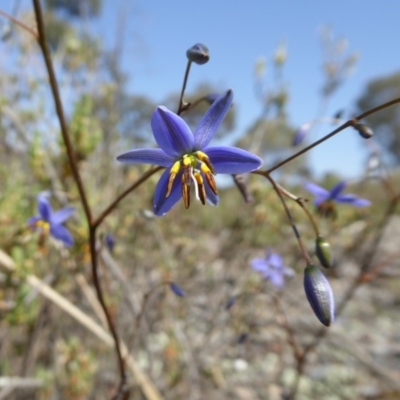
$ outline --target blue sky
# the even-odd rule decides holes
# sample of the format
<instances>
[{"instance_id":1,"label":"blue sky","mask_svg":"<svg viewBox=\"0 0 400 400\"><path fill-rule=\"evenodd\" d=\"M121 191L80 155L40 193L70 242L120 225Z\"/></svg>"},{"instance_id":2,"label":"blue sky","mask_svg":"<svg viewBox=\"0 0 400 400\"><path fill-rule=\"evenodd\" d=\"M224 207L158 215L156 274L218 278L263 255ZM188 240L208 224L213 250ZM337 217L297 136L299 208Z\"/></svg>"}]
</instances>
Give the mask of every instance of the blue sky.
<instances>
[{"instance_id":1,"label":"blue sky","mask_svg":"<svg viewBox=\"0 0 400 400\"><path fill-rule=\"evenodd\" d=\"M323 54L318 32L323 25L329 25L336 38L347 37L349 44L349 52L356 52L360 57L355 71L331 98L327 114L331 116L338 110L344 108L351 112L357 97L361 94L366 83L372 78L392 73L400 69L400 0L373 1L369 0L357 1L290 0L270 1L255 0L251 1L205 0L200 1L156 0L141 1L125 0L103 0L103 11L99 22L93 27L109 47L114 45L122 17L127 18L123 35L123 70L129 74L129 89L136 93L145 93L157 101L161 101L170 92L180 90L186 63L185 53L187 48L198 42L206 44L210 50L211 60L207 65L193 67L188 85L188 91L205 81L209 81L224 90L230 88L234 90L238 117L237 122L237 132L241 132L248 128L260 112L260 105L254 96L254 63L261 57L265 57L269 63L267 67L266 84L271 83L271 60L278 45L283 40L287 44L288 58L284 68L286 81L290 94L288 109L290 122L296 127L315 117L321 99L320 92L323 81L322 66ZM311 151L309 156L310 164L318 175L330 170L352 179L361 173L366 154L364 141L351 129ZM331 125L321 125L312 135L313 140L330 131Z\"/></svg>"}]
</instances>

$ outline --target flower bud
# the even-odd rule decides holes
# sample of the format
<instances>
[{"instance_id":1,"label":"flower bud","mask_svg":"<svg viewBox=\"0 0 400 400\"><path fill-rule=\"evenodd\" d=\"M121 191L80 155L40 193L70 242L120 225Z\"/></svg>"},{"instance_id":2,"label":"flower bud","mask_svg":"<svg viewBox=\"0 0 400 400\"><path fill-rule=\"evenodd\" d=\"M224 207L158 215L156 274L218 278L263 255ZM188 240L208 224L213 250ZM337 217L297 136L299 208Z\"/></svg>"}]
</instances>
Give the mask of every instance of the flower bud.
<instances>
[{"instance_id":1,"label":"flower bud","mask_svg":"<svg viewBox=\"0 0 400 400\"><path fill-rule=\"evenodd\" d=\"M184 297L186 296L186 292L179 286L175 283L174 282L170 282L170 287L173 292L178 296L180 297Z\"/></svg>"},{"instance_id":2,"label":"flower bud","mask_svg":"<svg viewBox=\"0 0 400 400\"><path fill-rule=\"evenodd\" d=\"M236 297L233 297L233 296L229 298L225 305L225 310L228 310L233 307L233 306L236 302Z\"/></svg>"},{"instance_id":3,"label":"flower bud","mask_svg":"<svg viewBox=\"0 0 400 400\"><path fill-rule=\"evenodd\" d=\"M308 300L315 314L322 324L329 326L334 320L334 299L332 290L328 281L321 271L315 265L309 264L304 271L304 289Z\"/></svg>"},{"instance_id":4,"label":"flower bud","mask_svg":"<svg viewBox=\"0 0 400 400\"><path fill-rule=\"evenodd\" d=\"M322 266L326 268L331 268L333 265L333 260L331 252L331 247L329 243L322 237L318 236L316 240L316 254Z\"/></svg>"},{"instance_id":5,"label":"flower bud","mask_svg":"<svg viewBox=\"0 0 400 400\"><path fill-rule=\"evenodd\" d=\"M313 123L307 122L298 128L293 137L292 144L292 146L297 146L301 143L302 143L305 137L309 131L312 126L312 124Z\"/></svg>"},{"instance_id":6,"label":"flower bud","mask_svg":"<svg viewBox=\"0 0 400 400\"><path fill-rule=\"evenodd\" d=\"M115 240L114 236L110 234L106 234L105 238L105 242L107 247L111 254L113 252L115 245Z\"/></svg>"},{"instance_id":7,"label":"flower bud","mask_svg":"<svg viewBox=\"0 0 400 400\"><path fill-rule=\"evenodd\" d=\"M355 123L357 124L353 125L354 129L356 129L362 138L366 139L370 139L373 135L373 131L368 125L360 123Z\"/></svg>"},{"instance_id":8,"label":"flower bud","mask_svg":"<svg viewBox=\"0 0 400 400\"><path fill-rule=\"evenodd\" d=\"M193 62L200 65L207 63L210 59L209 52L208 48L204 45L200 43L198 43L193 46L187 50L186 54L189 61Z\"/></svg>"}]
</instances>

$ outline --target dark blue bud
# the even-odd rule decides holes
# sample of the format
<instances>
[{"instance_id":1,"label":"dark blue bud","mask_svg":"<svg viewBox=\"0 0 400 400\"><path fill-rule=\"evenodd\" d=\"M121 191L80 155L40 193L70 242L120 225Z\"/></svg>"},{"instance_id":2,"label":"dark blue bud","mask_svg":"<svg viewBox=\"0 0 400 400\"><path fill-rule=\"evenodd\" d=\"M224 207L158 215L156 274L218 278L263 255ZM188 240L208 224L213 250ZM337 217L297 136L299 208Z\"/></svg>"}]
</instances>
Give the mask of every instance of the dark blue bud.
<instances>
[{"instance_id":1,"label":"dark blue bud","mask_svg":"<svg viewBox=\"0 0 400 400\"><path fill-rule=\"evenodd\" d=\"M180 297L184 297L186 296L186 292L179 286L175 283L174 282L170 282L170 287L173 292L178 296Z\"/></svg>"},{"instance_id":2,"label":"dark blue bud","mask_svg":"<svg viewBox=\"0 0 400 400\"><path fill-rule=\"evenodd\" d=\"M106 234L105 238L105 242L107 247L111 253L113 252L115 245L115 240L114 236L110 234Z\"/></svg>"},{"instance_id":3,"label":"dark blue bud","mask_svg":"<svg viewBox=\"0 0 400 400\"><path fill-rule=\"evenodd\" d=\"M305 123L301 126L298 129L295 133L293 137L292 144L292 146L297 146L302 143L305 137L309 131L312 126L312 123L308 122L306 123Z\"/></svg>"},{"instance_id":4,"label":"dark blue bud","mask_svg":"<svg viewBox=\"0 0 400 400\"><path fill-rule=\"evenodd\" d=\"M225 310L229 310L236 302L236 297L230 297L226 303L225 306Z\"/></svg>"},{"instance_id":5,"label":"dark blue bud","mask_svg":"<svg viewBox=\"0 0 400 400\"><path fill-rule=\"evenodd\" d=\"M198 43L193 46L187 50L186 54L189 61L193 62L200 65L207 63L210 59L209 52L208 48L204 45L200 43Z\"/></svg>"},{"instance_id":6,"label":"dark blue bud","mask_svg":"<svg viewBox=\"0 0 400 400\"><path fill-rule=\"evenodd\" d=\"M315 314L322 324L329 326L334 320L334 299L332 290L328 281L321 271L315 265L309 264L304 271L304 289L308 300Z\"/></svg>"},{"instance_id":7,"label":"dark blue bud","mask_svg":"<svg viewBox=\"0 0 400 400\"><path fill-rule=\"evenodd\" d=\"M242 333L238 336L237 341L238 344L243 344L248 338L248 333Z\"/></svg>"},{"instance_id":8,"label":"dark blue bud","mask_svg":"<svg viewBox=\"0 0 400 400\"><path fill-rule=\"evenodd\" d=\"M331 268L333 265L333 259L332 257L330 244L322 237L318 236L316 240L316 254L322 266L326 268Z\"/></svg>"},{"instance_id":9,"label":"dark blue bud","mask_svg":"<svg viewBox=\"0 0 400 400\"><path fill-rule=\"evenodd\" d=\"M370 139L373 135L374 134L373 131L368 125L360 123L357 123L353 125L354 129L356 129L362 138L366 139Z\"/></svg>"}]
</instances>

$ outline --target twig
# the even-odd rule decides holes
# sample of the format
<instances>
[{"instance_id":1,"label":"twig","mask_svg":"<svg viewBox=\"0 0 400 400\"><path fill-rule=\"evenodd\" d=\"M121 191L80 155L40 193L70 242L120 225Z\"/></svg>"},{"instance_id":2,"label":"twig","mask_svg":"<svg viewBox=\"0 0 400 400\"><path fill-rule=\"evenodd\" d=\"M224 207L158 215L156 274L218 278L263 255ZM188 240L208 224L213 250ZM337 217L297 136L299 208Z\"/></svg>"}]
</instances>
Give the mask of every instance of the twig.
<instances>
[{"instance_id":1,"label":"twig","mask_svg":"<svg viewBox=\"0 0 400 400\"><path fill-rule=\"evenodd\" d=\"M39 38L38 33L36 30L30 27L23 22L19 20L11 15L8 14L0 9L0 15L4 16L6 18L17 25L31 34L37 39Z\"/></svg>"},{"instance_id":2,"label":"twig","mask_svg":"<svg viewBox=\"0 0 400 400\"><path fill-rule=\"evenodd\" d=\"M44 283L37 277L33 275L29 275L26 279L29 284L40 292L44 296L63 310L94 334L110 348L116 347L112 336L107 332L91 318L45 283ZM120 344L123 356L127 358L127 363L136 381L142 390L148 400L162 400L162 396L144 372L139 369L133 359L130 355L125 343L121 341Z\"/></svg>"}]
</instances>

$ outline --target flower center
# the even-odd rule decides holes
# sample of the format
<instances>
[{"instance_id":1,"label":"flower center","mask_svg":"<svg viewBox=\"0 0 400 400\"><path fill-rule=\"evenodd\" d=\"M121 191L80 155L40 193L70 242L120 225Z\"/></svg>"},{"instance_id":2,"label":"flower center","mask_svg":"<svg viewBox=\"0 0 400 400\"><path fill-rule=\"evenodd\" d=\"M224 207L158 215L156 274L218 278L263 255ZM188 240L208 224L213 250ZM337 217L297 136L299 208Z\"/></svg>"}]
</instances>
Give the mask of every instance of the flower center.
<instances>
[{"instance_id":1,"label":"flower center","mask_svg":"<svg viewBox=\"0 0 400 400\"><path fill-rule=\"evenodd\" d=\"M35 223L35 227L40 229L43 234L47 235L49 233L50 229L50 225L47 221L41 220L40 220Z\"/></svg>"},{"instance_id":2,"label":"flower center","mask_svg":"<svg viewBox=\"0 0 400 400\"><path fill-rule=\"evenodd\" d=\"M196 198L201 201L204 206L206 199L206 193L203 176L205 177L208 184L215 195L219 194L218 193L214 177L216 174L213 166L208 156L204 153L200 151L197 151L193 153L183 155L181 159L177 160L173 165L170 172L166 196L167 198L170 194L177 174L182 170L182 195L186 210L190 205L190 194L191 182L193 181L195 190Z\"/></svg>"}]
</instances>

